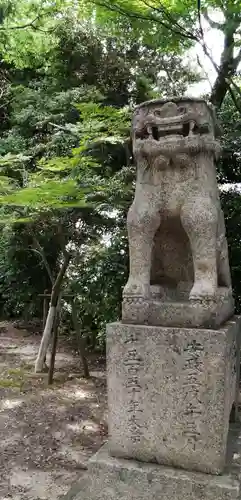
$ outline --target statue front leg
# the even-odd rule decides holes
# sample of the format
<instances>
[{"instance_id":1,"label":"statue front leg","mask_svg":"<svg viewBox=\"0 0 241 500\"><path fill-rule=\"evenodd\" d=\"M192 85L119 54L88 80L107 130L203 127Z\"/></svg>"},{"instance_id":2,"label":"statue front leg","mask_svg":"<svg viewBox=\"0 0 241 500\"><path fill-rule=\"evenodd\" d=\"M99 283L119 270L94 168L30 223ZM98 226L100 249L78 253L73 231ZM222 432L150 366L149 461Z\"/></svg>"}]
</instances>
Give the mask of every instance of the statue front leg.
<instances>
[{"instance_id":1,"label":"statue front leg","mask_svg":"<svg viewBox=\"0 0 241 500\"><path fill-rule=\"evenodd\" d=\"M218 219L216 207L211 199L207 198L200 199L198 196L195 198L186 202L182 209L181 218L182 224L189 238L192 253L194 270L194 284L190 293L190 299L209 299L214 298L217 292L218 281L217 278L217 229Z\"/></svg>"},{"instance_id":2,"label":"statue front leg","mask_svg":"<svg viewBox=\"0 0 241 500\"><path fill-rule=\"evenodd\" d=\"M151 260L153 240L156 231L160 224L160 216L158 210L157 203L154 202L153 198L149 199L139 199L141 200L135 199L128 213L127 223L129 246L129 278L123 292L123 296L133 296L147 298L150 296L150 280Z\"/></svg>"}]
</instances>

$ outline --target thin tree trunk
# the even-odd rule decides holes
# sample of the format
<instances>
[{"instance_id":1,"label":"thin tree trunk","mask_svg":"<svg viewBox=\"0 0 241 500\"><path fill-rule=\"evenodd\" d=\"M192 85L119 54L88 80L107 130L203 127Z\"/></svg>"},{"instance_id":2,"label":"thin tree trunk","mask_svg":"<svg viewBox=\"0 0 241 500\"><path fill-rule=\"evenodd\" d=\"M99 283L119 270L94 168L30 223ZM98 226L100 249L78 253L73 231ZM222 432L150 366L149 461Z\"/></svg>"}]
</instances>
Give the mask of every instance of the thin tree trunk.
<instances>
[{"instance_id":1,"label":"thin tree trunk","mask_svg":"<svg viewBox=\"0 0 241 500\"><path fill-rule=\"evenodd\" d=\"M51 354L49 370L48 375L48 385L50 385L53 383L53 379L55 363L56 352L57 348L58 336L58 331L60 319L61 296L60 294L58 304L54 321L53 330L53 340Z\"/></svg>"},{"instance_id":2,"label":"thin tree trunk","mask_svg":"<svg viewBox=\"0 0 241 500\"><path fill-rule=\"evenodd\" d=\"M42 327L42 331L44 331L47 319L48 313L48 297L44 297L43 300L43 318ZM45 356L44 361L44 371L47 370L46 358L46 354ZM48 292L47 288L45 291L44 289L44 294L47 294Z\"/></svg>"},{"instance_id":3,"label":"thin tree trunk","mask_svg":"<svg viewBox=\"0 0 241 500\"><path fill-rule=\"evenodd\" d=\"M46 355L50 339L56 311L56 307L52 306L50 306L47 318L46 323L41 342L38 354L35 365L35 373L40 373L45 370L45 365Z\"/></svg>"},{"instance_id":4,"label":"thin tree trunk","mask_svg":"<svg viewBox=\"0 0 241 500\"><path fill-rule=\"evenodd\" d=\"M52 289L50 304L49 310L42 338L38 354L35 365L35 373L41 373L44 368L44 362L50 340L56 312L57 305L62 283L69 264L70 258L71 257L69 253L65 251L64 256L64 260Z\"/></svg>"},{"instance_id":5,"label":"thin tree trunk","mask_svg":"<svg viewBox=\"0 0 241 500\"><path fill-rule=\"evenodd\" d=\"M43 299L43 322L42 320L43 332L46 324L46 323L48 312L48 297L45 296ZM48 292L47 288L45 291L44 289L44 294L47 294Z\"/></svg>"},{"instance_id":6,"label":"thin tree trunk","mask_svg":"<svg viewBox=\"0 0 241 500\"><path fill-rule=\"evenodd\" d=\"M78 349L80 357L82 362L84 375L85 378L89 378L90 376L88 365L88 363L86 353L86 347L85 342L81 334L80 328L77 315L76 306L74 302L72 304L72 317L73 325L75 330Z\"/></svg>"}]
</instances>

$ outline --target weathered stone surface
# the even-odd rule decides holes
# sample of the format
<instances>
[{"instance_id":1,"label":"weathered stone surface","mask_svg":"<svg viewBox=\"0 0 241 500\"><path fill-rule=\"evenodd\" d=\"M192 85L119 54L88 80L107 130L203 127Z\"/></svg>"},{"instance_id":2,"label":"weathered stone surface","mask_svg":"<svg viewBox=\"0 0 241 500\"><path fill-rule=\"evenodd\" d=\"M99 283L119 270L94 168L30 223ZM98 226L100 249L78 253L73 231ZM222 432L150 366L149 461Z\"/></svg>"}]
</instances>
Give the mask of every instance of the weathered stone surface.
<instances>
[{"instance_id":1,"label":"weathered stone surface","mask_svg":"<svg viewBox=\"0 0 241 500\"><path fill-rule=\"evenodd\" d=\"M216 139L216 121L212 110L204 101L184 98L170 102L157 100L144 103L136 108L133 120L133 150L137 166L137 175L135 196L127 218L130 260L130 272L128 281L124 289L123 320L127 321L131 313L126 305L131 298L135 303L132 321L138 324L145 322L148 314L148 324L155 324L156 314L150 311L151 285L159 286L161 290L160 302L172 298L173 302L213 299L213 310L220 299L217 288L224 287L231 291L231 284L224 219L220 204L215 167L215 160L219 153L220 147ZM207 314L201 313L193 316L191 325L199 326L202 318L206 326ZM229 308L233 314L233 305L230 299ZM187 310L187 322L191 312ZM186 315L184 307L182 314Z\"/></svg>"},{"instance_id":2,"label":"weathered stone surface","mask_svg":"<svg viewBox=\"0 0 241 500\"><path fill-rule=\"evenodd\" d=\"M218 288L216 297L212 300L191 300L175 301L175 297L168 300L162 301L158 295L156 286L155 291L155 298L145 299L134 297L124 297L122 304L122 322L129 324L142 324L160 326L193 327L217 328L233 316L234 302L231 289L225 288Z\"/></svg>"},{"instance_id":3,"label":"weathered stone surface","mask_svg":"<svg viewBox=\"0 0 241 500\"><path fill-rule=\"evenodd\" d=\"M180 500L238 500L240 497L240 487L239 482L229 473L221 477L198 473L180 471L176 469L149 464L144 464L131 460L118 459L110 457L106 445L89 461L89 470L78 483L74 485L72 489L62 500Z\"/></svg>"},{"instance_id":4,"label":"weathered stone surface","mask_svg":"<svg viewBox=\"0 0 241 500\"><path fill-rule=\"evenodd\" d=\"M225 464L226 446L230 411L235 398L237 361L236 350L237 337L241 322L239 318L235 318L217 330L127 325L117 322L107 326L108 393L109 411L109 448L111 455L123 458L131 458L146 462L153 462L193 470L216 474L222 473Z\"/></svg>"}]
</instances>

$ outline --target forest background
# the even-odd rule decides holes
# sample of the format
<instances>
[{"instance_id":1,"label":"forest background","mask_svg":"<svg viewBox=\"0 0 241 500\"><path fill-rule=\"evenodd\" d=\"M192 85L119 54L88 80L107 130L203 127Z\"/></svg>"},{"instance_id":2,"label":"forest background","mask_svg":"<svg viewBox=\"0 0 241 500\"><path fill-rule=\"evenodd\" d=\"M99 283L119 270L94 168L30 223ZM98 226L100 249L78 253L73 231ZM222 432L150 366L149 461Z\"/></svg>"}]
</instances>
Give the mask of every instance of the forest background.
<instances>
[{"instance_id":1,"label":"forest background","mask_svg":"<svg viewBox=\"0 0 241 500\"><path fill-rule=\"evenodd\" d=\"M225 214L234 292L237 314L241 312L241 197L238 187L241 182L241 12L239 0L168 1L146 0L9 0L0 3L0 240L0 309L2 318L21 318L26 322L43 317L43 291L50 293L52 307L56 307L61 293L72 297L62 299L61 329L69 335L72 330L71 310L73 298L79 326L78 333L92 350L105 348L105 324L120 317L121 295L128 274L128 253L126 227L126 214L133 196L135 176L130 137L130 124L133 107L146 99L185 95L202 95L215 106L222 128L223 153L217 167L223 209ZM215 50L211 50L210 40Z\"/></svg>"}]
</instances>

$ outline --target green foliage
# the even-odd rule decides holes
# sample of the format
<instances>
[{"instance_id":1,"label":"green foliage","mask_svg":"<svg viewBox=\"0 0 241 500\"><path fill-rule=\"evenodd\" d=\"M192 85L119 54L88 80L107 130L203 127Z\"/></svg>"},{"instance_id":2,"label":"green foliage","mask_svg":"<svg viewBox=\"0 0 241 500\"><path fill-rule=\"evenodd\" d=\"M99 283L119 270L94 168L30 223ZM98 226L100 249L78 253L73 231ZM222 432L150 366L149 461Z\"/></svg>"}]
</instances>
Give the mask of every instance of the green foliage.
<instances>
[{"instance_id":1,"label":"green foliage","mask_svg":"<svg viewBox=\"0 0 241 500\"><path fill-rule=\"evenodd\" d=\"M93 168L98 167L99 163L94 161L90 151L96 143L100 144L104 143L121 144L125 141L130 125L130 114L128 109L117 109L113 107L108 107L95 103L90 102L77 105L80 115L80 121L74 129L76 136L80 136L80 146L74 149L72 156L52 158L49 162L46 157L40 161L34 173L28 173L23 186L16 183L10 183L11 178L9 178L8 191L12 186L12 192L0 196L0 205L9 208L4 220L12 219L10 208L24 208L24 214L35 218L46 212L50 214L51 210L70 208L74 207L83 208L87 206L87 195L96 192L105 192L104 185L101 181L96 185L94 181L98 181L98 177L93 177ZM13 163L25 163L29 158L22 155L7 154L0 159L0 169L6 170L8 166L12 167ZM18 215L22 218L22 212Z\"/></svg>"},{"instance_id":2,"label":"green foliage","mask_svg":"<svg viewBox=\"0 0 241 500\"><path fill-rule=\"evenodd\" d=\"M128 249L126 233L120 226L114 233L100 242L90 246L81 253L72 264L69 271L69 285L71 292L76 294L81 328L92 347L99 347L103 348L105 341L105 327L107 322L115 321L120 318L122 289L127 279L128 267Z\"/></svg>"},{"instance_id":3,"label":"green foliage","mask_svg":"<svg viewBox=\"0 0 241 500\"><path fill-rule=\"evenodd\" d=\"M95 98L99 98L99 94L94 89L82 87L60 91L56 89L56 85L48 83L48 79L44 78L44 80L39 82L33 82L28 86L17 86L12 88L11 112L10 117L10 129L4 133L0 139L0 152L2 156L11 153L17 153L21 150L25 157L23 162L28 169L33 169L37 161L44 155L45 158L51 158L52 156L68 154L74 146L78 144L78 133L72 133L71 125L77 121L79 116L75 106L78 103Z\"/></svg>"},{"instance_id":4,"label":"green foliage","mask_svg":"<svg viewBox=\"0 0 241 500\"><path fill-rule=\"evenodd\" d=\"M182 2L178 1L172 2L159 2L154 0L150 1L142 0L92 0L91 4L95 5L97 22L103 25L105 30L109 30L117 35L125 35L128 39L133 38L137 39L141 38L143 43L155 47L160 47L164 52L175 51L176 53L181 52L190 45L190 41L186 38L180 37L180 29L176 30L172 29L172 18L183 28L192 27L195 19L195 13L193 16L193 3L189 1ZM80 1L81 8L86 2Z\"/></svg>"},{"instance_id":5,"label":"green foliage","mask_svg":"<svg viewBox=\"0 0 241 500\"><path fill-rule=\"evenodd\" d=\"M40 258L32 251L32 237L26 225L19 225L13 229L6 227L0 234L1 251L0 254L0 307L3 315L13 317L21 316L28 318L34 315L40 316L42 311L41 300L37 295L50 286L48 277ZM49 232L48 238L39 232L38 234L40 242L44 245L44 249L50 265L54 270L59 249L57 242Z\"/></svg>"},{"instance_id":6,"label":"green foliage","mask_svg":"<svg viewBox=\"0 0 241 500\"><path fill-rule=\"evenodd\" d=\"M47 0L18 0L9 0L2 4L1 14L0 41L0 50L3 55L5 62L13 64L18 68L27 68L25 67L37 68L45 63L46 59L46 55L50 53L52 47L56 42L55 30L59 23L60 12L63 16L68 13L69 8L73 9L74 5L74 1L70 0L55 0L52 3Z\"/></svg>"},{"instance_id":7,"label":"green foliage","mask_svg":"<svg viewBox=\"0 0 241 500\"><path fill-rule=\"evenodd\" d=\"M227 236L229 248L229 255L231 268L232 280L236 310L237 314L240 314L241 310L241 251L240 246L241 224L241 194L237 191L231 191L222 193L221 198L222 206L224 213L226 222Z\"/></svg>"},{"instance_id":8,"label":"green foliage","mask_svg":"<svg viewBox=\"0 0 241 500\"><path fill-rule=\"evenodd\" d=\"M191 83L200 80L200 75L183 62L183 54L200 34L197 5L190 0L181 1L133 0L57 0L53 2L32 0L11 0L0 8L0 48L3 65L0 77L3 91L0 97L1 132L0 137L0 218L2 225L0 236L0 306L3 315L41 316L41 300L38 295L52 286L41 257L41 251L36 246L36 237L55 277L61 262L62 234L64 242L71 250L73 257L64 285L66 290L76 293L81 327L91 346L104 346L106 322L116 320L120 315L121 293L127 278L128 258L125 219L134 191L135 168L133 164L129 131L133 106L149 98L183 94ZM240 181L240 116L230 99L225 99L220 115L224 130L223 138L224 154L218 166L220 182ZM221 195L226 218L237 310L240 311L240 232L239 223L241 203L239 193ZM238 7L236 1L203 0L200 8L228 9L229 19L233 20ZM234 44L238 45L240 38L237 33Z\"/></svg>"},{"instance_id":9,"label":"green foliage","mask_svg":"<svg viewBox=\"0 0 241 500\"><path fill-rule=\"evenodd\" d=\"M241 182L241 114L235 107L231 99L227 98L219 113L219 117L222 128L222 134L221 139L223 150L222 156L219 162L219 177L221 182L232 182L234 183Z\"/></svg>"}]
</instances>

